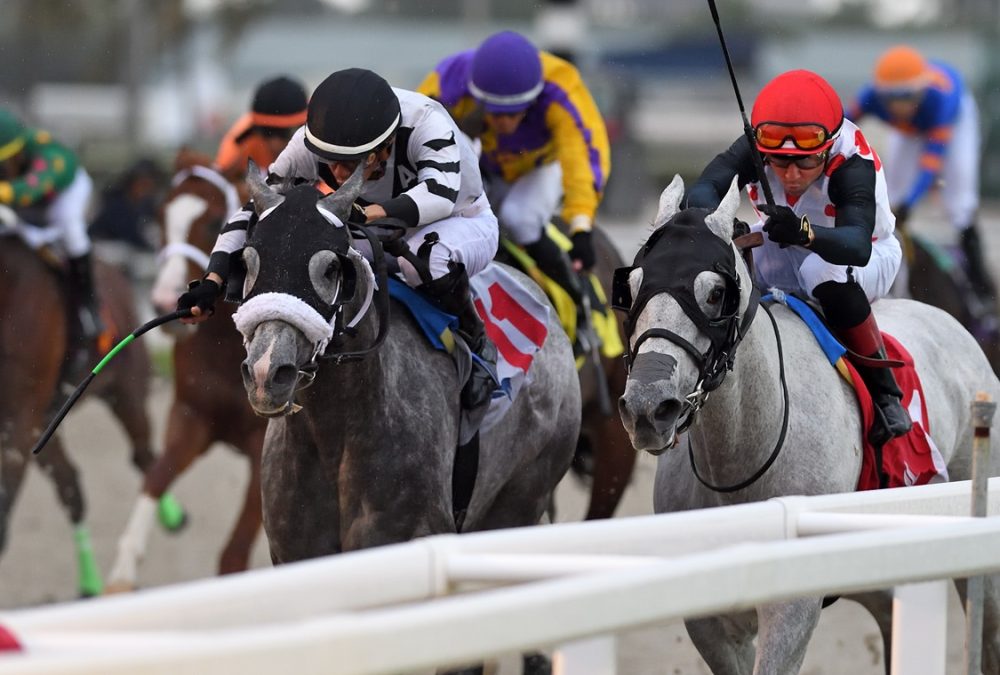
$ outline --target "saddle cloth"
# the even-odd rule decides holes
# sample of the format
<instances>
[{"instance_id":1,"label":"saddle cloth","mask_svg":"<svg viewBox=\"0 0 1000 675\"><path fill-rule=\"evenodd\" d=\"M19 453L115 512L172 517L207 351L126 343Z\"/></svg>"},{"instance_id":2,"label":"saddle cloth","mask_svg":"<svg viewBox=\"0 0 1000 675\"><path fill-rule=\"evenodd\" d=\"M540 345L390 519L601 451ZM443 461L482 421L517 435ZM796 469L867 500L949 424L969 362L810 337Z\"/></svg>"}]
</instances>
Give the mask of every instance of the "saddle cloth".
<instances>
[{"instance_id":1,"label":"saddle cloth","mask_svg":"<svg viewBox=\"0 0 1000 675\"><path fill-rule=\"evenodd\" d=\"M902 404L906 407L913 422L911 431L886 443L882 449L882 469L887 479L886 487L899 487L948 481L947 468L940 452L929 435L930 431L926 405L920 381L915 369L912 356L892 335L882 332L888 358L902 361L905 365L892 371L903 394ZM846 350L837 340L808 304L792 296L784 296L779 299L770 294L761 299L780 301L794 311L811 329L828 360L854 389L862 416L862 465L857 486L858 491L881 488L875 449L867 439L874 419L874 402L856 368L845 358Z\"/></svg>"},{"instance_id":2,"label":"saddle cloth","mask_svg":"<svg viewBox=\"0 0 1000 675\"><path fill-rule=\"evenodd\" d=\"M501 419L524 385L530 381L530 368L535 355L544 343L548 333L549 307L535 298L521 283L500 266L491 263L482 271L470 278L474 304L486 327L487 334L497 347L499 388L494 394L488 411L480 427L481 432L487 430ZM464 350L456 348L456 342L452 331L457 327L457 318L440 310L402 282L390 277L389 290L391 295L407 307L429 342L436 348L454 354L458 359Z\"/></svg>"}]
</instances>

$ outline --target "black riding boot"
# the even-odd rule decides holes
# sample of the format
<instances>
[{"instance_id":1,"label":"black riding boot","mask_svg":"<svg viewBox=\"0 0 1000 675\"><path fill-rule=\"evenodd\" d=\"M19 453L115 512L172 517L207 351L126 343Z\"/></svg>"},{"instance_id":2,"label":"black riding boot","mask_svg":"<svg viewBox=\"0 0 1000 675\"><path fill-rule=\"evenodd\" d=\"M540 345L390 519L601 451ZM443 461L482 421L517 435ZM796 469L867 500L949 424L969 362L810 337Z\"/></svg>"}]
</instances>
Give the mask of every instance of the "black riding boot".
<instances>
[{"instance_id":1,"label":"black riding boot","mask_svg":"<svg viewBox=\"0 0 1000 675\"><path fill-rule=\"evenodd\" d=\"M68 327L67 344L67 374L71 380L76 380L89 368L93 355L97 354L96 341L104 328L100 315L92 271L91 256L89 253L76 258L68 258L66 283Z\"/></svg>"},{"instance_id":2,"label":"black riding boot","mask_svg":"<svg viewBox=\"0 0 1000 675\"><path fill-rule=\"evenodd\" d=\"M875 418L868 438L874 446L880 447L892 438L900 436L908 432L912 425L908 412L902 405L902 393L896 381L891 368L861 365L856 359L852 361L868 388L875 405ZM852 327L835 329L837 335L851 352L873 359L882 360L886 359L886 351L873 313L869 313L868 318L862 323Z\"/></svg>"},{"instance_id":3,"label":"black riding boot","mask_svg":"<svg viewBox=\"0 0 1000 675\"><path fill-rule=\"evenodd\" d=\"M537 242L523 246L527 252L534 260L542 272L562 287L568 294L576 305L577 311L577 319L576 331L578 336L590 335L590 328L583 306L583 291L580 278L575 271L568 253L561 248L544 232L542 236ZM579 347L580 339L575 340L574 348Z\"/></svg>"},{"instance_id":4,"label":"black riding boot","mask_svg":"<svg viewBox=\"0 0 1000 675\"><path fill-rule=\"evenodd\" d=\"M966 272L973 289L980 298L991 303L996 297L996 287L986 267L982 252L982 247L976 223L973 222L960 233L960 245L966 261Z\"/></svg>"},{"instance_id":5,"label":"black riding boot","mask_svg":"<svg viewBox=\"0 0 1000 675\"><path fill-rule=\"evenodd\" d=\"M473 304L468 277L463 263L448 263L451 271L445 276L420 285L418 289L444 311L457 316L459 324L458 330L474 355L471 373L461 392L461 405L466 410L474 410L489 403L498 381L496 373L497 349L486 333L485 327Z\"/></svg>"}]
</instances>

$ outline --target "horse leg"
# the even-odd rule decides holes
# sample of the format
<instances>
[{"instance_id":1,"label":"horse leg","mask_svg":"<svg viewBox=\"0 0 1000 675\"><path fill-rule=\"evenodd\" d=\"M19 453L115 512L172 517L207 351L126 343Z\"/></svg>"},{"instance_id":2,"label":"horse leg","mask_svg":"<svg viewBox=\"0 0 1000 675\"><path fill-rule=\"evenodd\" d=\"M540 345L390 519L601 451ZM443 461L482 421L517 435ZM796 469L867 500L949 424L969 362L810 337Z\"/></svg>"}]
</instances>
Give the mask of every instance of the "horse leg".
<instances>
[{"instance_id":1,"label":"horse leg","mask_svg":"<svg viewBox=\"0 0 1000 675\"><path fill-rule=\"evenodd\" d=\"M274 565L341 552L339 493L336 478L329 478L320 462L318 449L310 434L307 422L301 414L272 419L268 422L260 464L261 491L263 503L263 523Z\"/></svg>"},{"instance_id":2,"label":"horse leg","mask_svg":"<svg viewBox=\"0 0 1000 675\"><path fill-rule=\"evenodd\" d=\"M26 472L29 446L27 439L9 430L15 427L9 425L0 436L0 553L5 549L9 520Z\"/></svg>"},{"instance_id":3,"label":"horse leg","mask_svg":"<svg viewBox=\"0 0 1000 675\"><path fill-rule=\"evenodd\" d=\"M982 673L991 674L1000 673L1000 575L989 575L984 578L983 630L982 643ZM967 579L955 579L954 582L964 608L967 600Z\"/></svg>"},{"instance_id":4,"label":"horse leg","mask_svg":"<svg viewBox=\"0 0 1000 675\"><path fill-rule=\"evenodd\" d=\"M591 443L594 450L593 455L594 465L590 504L586 516L586 520L612 518L632 475L637 455L620 420L616 415L603 418L594 425Z\"/></svg>"},{"instance_id":5,"label":"horse leg","mask_svg":"<svg viewBox=\"0 0 1000 675\"><path fill-rule=\"evenodd\" d=\"M74 527L74 536L78 567L78 590L81 597L93 597L101 594L103 589L102 579L95 559L88 529L84 522L86 507L77 469L71 462L65 452L61 439L57 436L52 436L44 451L38 455L37 460L43 473L53 481L58 497Z\"/></svg>"},{"instance_id":6,"label":"horse leg","mask_svg":"<svg viewBox=\"0 0 1000 675\"><path fill-rule=\"evenodd\" d=\"M685 620L686 630L695 647L714 675L751 675L755 657L754 636L756 632L756 618L753 612L745 612L738 615L720 616Z\"/></svg>"},{"instance_id":7,"label":"horse leg","mask_svg":"<svg viewBox=\"0 0 1000 675\"><path fill-rule=\"evenodd\" d=\"M757 607L758 619L757 657L754 669L754 675L784 675L790 673L798 673L804 659L809 640L818 622L821 610L821 598L805 598L787 602L766 604Z\"/></svg>"},{"instance_id":8,"label":"horse leg","mask_svg":"<svg viewBox=\"0 0 1000 675\"><path fill-rule=\"evenodd\" d=\"M156 460L156 454L152 451L151 436L151 427L148 414L145 407L146 395L142 392L116 392L112 394L108 394L102 397L111 409L122 425L130 441L132 450L131 462L143 474L148 472Z\"/></svg>"},{"instance_id":9,"label":"horse leg","mask_svg":"<svg viewBox=\"0 0 1000 675\"><path fill-rule=\"evenodd\" d=\"M878 625L882 641L884 669L887 675L891 672L891 649L893 593L889 591L875 591L847 597L866 608Z\"/></svg>"},{"instance_id":10,"label":"horse leg","mask_svg":"<svg viewBox=\"0 0 1000 675\"><path fill-rule=\"evenodd\" d=\"M145 475L142 490L133 508L125 529L118 541L117 553L108 578L108 592L122 592L134 590L137 584L138 566L145 552L151 528L157 514L157 501L162 497L173 480L207 449L212 440L211 430L205 420L188 407L175 401L169 414L165 450Z\"/></svg>"},{"instance_id":11,"label":"horse leg","mask_svg":"<svg viewBox=\"0 0 1000 675\"><path fill-rule=\"evenodd\" d=\"M243 571L248 568L251 548L261 527L262 519L261 474L261 450L263 443L263 430L253 434L247 446L250 450L246 452L251 470L243 505L236 524L227 544L220 557L219 574L225 574Z\"/></svg>"}]
</instances>

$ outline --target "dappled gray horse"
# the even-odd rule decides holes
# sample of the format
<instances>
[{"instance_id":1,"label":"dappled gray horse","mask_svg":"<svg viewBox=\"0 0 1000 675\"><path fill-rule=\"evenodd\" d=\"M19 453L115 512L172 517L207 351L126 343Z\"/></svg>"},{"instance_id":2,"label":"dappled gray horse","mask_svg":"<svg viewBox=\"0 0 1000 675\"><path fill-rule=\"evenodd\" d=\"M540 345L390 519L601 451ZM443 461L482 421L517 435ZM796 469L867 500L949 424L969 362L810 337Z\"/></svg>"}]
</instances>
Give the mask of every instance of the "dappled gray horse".
<instances>
[{"instance_id":1,"label":"dappled gray horse","mask_svg":"<svg viewBox=\"0 0 1000 675\"><path fill-rule=\"evenodd\" d=\"M251 230L244 254L247 268L245 300L236 320L247 341L243 375L250 403L259 414L271 417L265 442L262 470L264 522L273 560L278 563L408 540L417 536L457 531L452 501L452 475L459 435L459 380L451 357L431 347L402 306L392 304L380 345L378 297L371 303L376 277L355 247L348 228L342 225L361 186L359 172L333 195L323 198L311 185L277 191L252 177L249 187L261 219ZM547 337L529 369L529 377L502 422L482 433L475 487L464 518L463 531L538 524L572 458L580 425L580 394L571 346L551 311ZM316 360L332 338L330 350L341 356L316 364ZM540 289L532 288L534 296L545 302ZM315 379L307 389L302 386L314 373Z\"/></svg>"},{"instance_id":2,"label":"dappled gray horse","mask_svg":"<svg viewBox=\"0 0 1000 675\"><path fill-rule=\"evenodd\" d=\"M636 449L660 456L654 498L657 513L734 504L787 495L849 492L856 489L861 467L861 423L855 394L830 365L807 326L783 305L758 308L749 269L731 239L739 195L735 182L716 211L678 208L685 188L677 177L661 195L652 246L678 246L681 263L671 270L632 268L617 304L629 305L631 373L619 406L622 419ZM913 356L926 399L931 437L944 457L952 480L969 479L972 436L970 404L979 390L1000 399L1000 385L974 338L945 312L915 301L882 299L872 305L881 327L898 339ZM821 597L758 606L755 612L686 621L690 637L715 674L788 674L798 672L821 610ZM984 673L1000 673L997 578L988 581L984 638ZM882 631L887 656L891 629L891 596L886 592L851 596L871 610ZM686 426L685 451L671 450ZM662 290L643 292L644 275ZM993 453L992 475L999 473L1000 457Z\"/></svg>"}]
</instances>

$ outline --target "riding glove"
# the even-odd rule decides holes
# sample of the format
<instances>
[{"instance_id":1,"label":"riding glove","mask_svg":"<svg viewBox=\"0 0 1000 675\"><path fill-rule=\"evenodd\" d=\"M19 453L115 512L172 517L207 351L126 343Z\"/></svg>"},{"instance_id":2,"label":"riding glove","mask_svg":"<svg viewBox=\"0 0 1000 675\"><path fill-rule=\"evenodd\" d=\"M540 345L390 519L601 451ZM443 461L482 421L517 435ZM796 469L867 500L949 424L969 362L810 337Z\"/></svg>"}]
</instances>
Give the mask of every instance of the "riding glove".
<instances>
[{"instance_id":1,"label":"riding glove","mask_svg":"<svg viewBox=\"0 0 1000 675\"><path fill-rule=\"evenodd\" d=\"M347 223L353 225L365 225L367 222L367 217L363 207L356 202L352 203L350 212L347 218Z\"/></svg>"},{"instance_id":2,"label":"riding glove","mask_svg":"<svg viewBox=\"0 0 1000 675\"><path fill-rule=\"evenodd\" d=\"M596 256L593 246L591 230L580 230L571 235L571 240L573 245L570 254L570 258L574 260L579 261L584 269L590 269L596 264Z\"/></svg>"},{"instance_id":3,"label":"riding glove","mask_svg":"<svg viewBox=\"0 0 1000 675\"><path fill-rule=\"evenodd\" d=\"M221 291L219 284L212 280L208 279L202 279L190 282L187 292L183 293L178 299L177 304L177 309L182 310L197 307L204 312L207 311L209 315L214 314L214 304Z\"/></svg>"},{"instance_id":4,"label":"riding glove","mask_svg":"<svg viewBox=\"0 0 1000 675\"><path fill-rule=\"evenodd\" d=\"M811 242L811 226L806 216L798 216L788 206L780 205L758 205L758 209L769 216L763 227L763 231L767 233L770 240L780 244L781 249L791 245L806 246Z\"/></svg>"}]
</instances>

